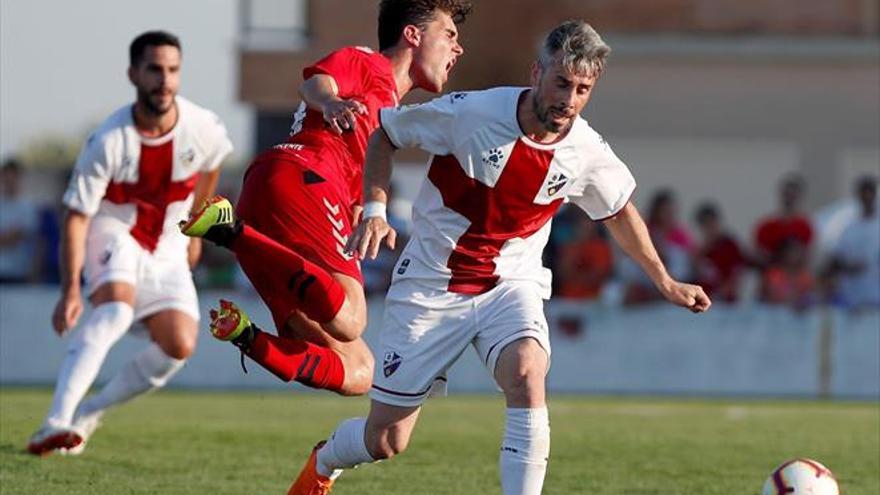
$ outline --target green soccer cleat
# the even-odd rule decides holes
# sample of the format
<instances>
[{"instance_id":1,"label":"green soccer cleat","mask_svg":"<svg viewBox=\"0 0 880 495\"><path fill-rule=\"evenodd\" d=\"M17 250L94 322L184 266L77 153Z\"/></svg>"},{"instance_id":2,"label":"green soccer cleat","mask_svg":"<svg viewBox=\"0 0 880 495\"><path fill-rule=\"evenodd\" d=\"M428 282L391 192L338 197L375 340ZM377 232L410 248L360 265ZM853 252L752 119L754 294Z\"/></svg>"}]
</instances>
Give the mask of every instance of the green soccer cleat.
<instances>
[{"instance_id":1,"label":"green soccer cleat","mask_svg":"<svg viewBox=\"0 0 880 495\"><path fill-rule=\"evenodd\" d=\"M179 222L179 227L182 233L190 237L205 237L211 239L211 231L231 230L235 228L236 220L233 207L229 200L221 196L215 196L203 203L199 210L191 214L189 220Z\"/></svg>"},{"instance_id":2,"label":"green soccer cleat","mask_svg":"<svg viewBox=\"0 0 880 495\"><path fill-rule=\"evenodd\" d=\"M246 313L231 302L226 300L221 299L219 310L211 309L209 313L211 320L209 328L213 336L219 340L226 341L234 341L240 338L244 332L253 326Z\"/></svg>"}]
</instances>

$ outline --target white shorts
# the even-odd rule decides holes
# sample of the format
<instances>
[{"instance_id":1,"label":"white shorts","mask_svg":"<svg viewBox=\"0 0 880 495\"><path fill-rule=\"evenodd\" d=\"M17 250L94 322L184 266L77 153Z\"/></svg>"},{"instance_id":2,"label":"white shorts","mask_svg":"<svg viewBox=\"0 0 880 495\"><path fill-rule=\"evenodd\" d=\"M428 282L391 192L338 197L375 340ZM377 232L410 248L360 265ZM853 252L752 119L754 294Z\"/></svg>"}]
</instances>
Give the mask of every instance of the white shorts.
<instances>
[{"instance_id":1,"label":"white shorts","mask_svg":"<svg viewBox=\"0 0 880 495\"><path fill-rule=\"evenodd\" d=\"M91 231L86 242L86 257L84 267L84 274L86 281L86 294L90 295L103 284L110 282L123 282L133 285L136 289L134 311L134 319L138 320L164 310L178 310L199 321L198 300L191 272L184 255L177 259L159 258L142 247L127 233L98 233Z\"/></svg>"},{"instance_id":2,"label":"white shorts","mask_svg":"<svg viewBox=\"0 0 880 495\"><path fill-rule=\"evenodd\" d=\"M427 288L413 280L401 280L392 284L385 301L385 310L380 336L375 375L370 397L382 403L404 407L418 406L431 394L435 381L445 390L446 372L471 343L489 371L494 377L495 364L502 350L511 342L528 337L536 339L549 356L551 352L547 325L543 310L543 303L538 286L530 283L514 282L502 283L487 293L474 296Z\"/></svg>"}]
</instances>

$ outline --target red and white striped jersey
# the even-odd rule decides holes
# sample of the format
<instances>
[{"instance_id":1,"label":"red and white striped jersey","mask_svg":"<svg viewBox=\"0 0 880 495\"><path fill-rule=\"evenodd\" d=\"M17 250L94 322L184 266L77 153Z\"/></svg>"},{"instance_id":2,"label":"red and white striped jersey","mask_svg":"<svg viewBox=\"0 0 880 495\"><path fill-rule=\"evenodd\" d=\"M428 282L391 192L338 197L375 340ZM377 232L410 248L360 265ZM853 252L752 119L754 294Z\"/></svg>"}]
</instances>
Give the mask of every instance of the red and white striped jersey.
<instances>
[{"instance_id":1,"label":"red and white striped jersey","mask_svg":"<svg viewBox=\"0 0 880 495\"><path fill-rule=\"evenodd\" d=\"M66 207L93 217L89 234L130 234L142 247L158 256L185 256L188 239L179 232L177 222L187 217L193 201L193 189L201 173L215 170L233 149L224 125L214 113L178 96L176 100L179 118L173 130L158 138L144 138L134 126L132 104L122 107L105 120L88 139L79 156L63 200Z\"/></svg>"},{"instance_id":2,"label":"red and white striped jersey","mask_svg":"<svg viewBox=\"0 0 880 495\"><path fill-rule=\"evenodd\" d=\"M423 104L383 109L380 114L382 127L396 147L419 147L432 154L426 179L414 204L412 237L395 268L394 278L418 278L430 285L463 294L481 294L493 288L501 281L531 281L539 285L542 298L550 298L551 273L542 264L542 253L549 236L552 217L564 201L571 200L595 220L613 216L626 204L635 188L635 180L626 165L618 158L600 135L582 118L576 118L569 133L553 144L537 143L524 135L517 120L518 99L527 88L494 88L486 91L454 93Z\"/></svg>"}]
</instances>

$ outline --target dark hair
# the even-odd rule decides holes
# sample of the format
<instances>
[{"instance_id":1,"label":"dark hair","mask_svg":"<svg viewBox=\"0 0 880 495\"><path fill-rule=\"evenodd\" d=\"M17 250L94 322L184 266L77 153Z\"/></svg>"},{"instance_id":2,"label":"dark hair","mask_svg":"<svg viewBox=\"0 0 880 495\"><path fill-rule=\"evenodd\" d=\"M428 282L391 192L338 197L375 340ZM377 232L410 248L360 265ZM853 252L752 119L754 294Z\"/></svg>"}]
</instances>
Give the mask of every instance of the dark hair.
<instances>
[{"instance_id":1,"label":"dark hair","mask_svg":"<svg viewBox=\"0 0 880 495\"><path fill-rule=\"evenodd\" d=\"M129 48L130 66L137 66L143 59L145 50L149 46L173 46L182 52L180 41L178 37L166 31L149 31L141 34L132 41Z\"/></svg>"},{"instance_id":2,"label":"dark hair","mask_svg":"<svg viewBox=\"0 0 880 495\"><path fill-rule=\"evenodd\" d=\"M863 175L856 180L856 185L855 189L859 193L866 190L876 191L877 185L877 180L875 177L868 175Z\"/></svg>"},{"instance_id":3,"label":"dark hair","mask_svg":"<svg viewBox=\"0 0 880 495\"><path fill-rule=\"evenodd\" d=\"M4 161L2 166L0 169L4 172L11 172L16 173L20 172L22 167L20 162L18 158L14 157L10 157Z\"/></svg>"},{"instance_id":4,"label":"dark hair","mask_svg":"<svg viewBox=\"0 0 880 495\"><path fill-rule=\"evenodd\" d=\"M472 9L471 3L466 0L381 0L379 6L378 28L379 50L383 51L396 45L399 40L404 28L408 25L415 25L421 28L434 19L435 11L439 10L449 14L456 25L463 22Z\"/></svg>"},{"instance_id":5,"label":"dark hair","mask_svg":"<svg viewBox=\"0 0 880 495\"><path fill-rule=\"evenodd\" d=\"M700 224L710 219L720 219L720 210L717 204L712 201L705 201L698 206L695 213L694 218L697 223Z\"/></svg>"}]
</instances>

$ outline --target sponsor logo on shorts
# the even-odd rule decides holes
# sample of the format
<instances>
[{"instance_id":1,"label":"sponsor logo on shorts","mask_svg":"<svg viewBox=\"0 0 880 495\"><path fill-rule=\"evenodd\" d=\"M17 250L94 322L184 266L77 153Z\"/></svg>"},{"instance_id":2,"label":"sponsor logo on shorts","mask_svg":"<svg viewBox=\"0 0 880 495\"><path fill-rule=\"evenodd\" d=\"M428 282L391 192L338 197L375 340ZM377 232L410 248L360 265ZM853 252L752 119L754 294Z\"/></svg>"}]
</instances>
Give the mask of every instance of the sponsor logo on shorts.
<instances>
[{"instance_id":1,"label":"sponsor logo on shorts","mask_svg":"<svg viewBox=\"0 0 880 495\"><path fill-rule=\"evenodd\" d=\"M403 359L400 355L393 351L386 351L384 355L383 366L383 372L385 377L389 377L391 375L398 369Z\"/></svg>"}]
</instances>

